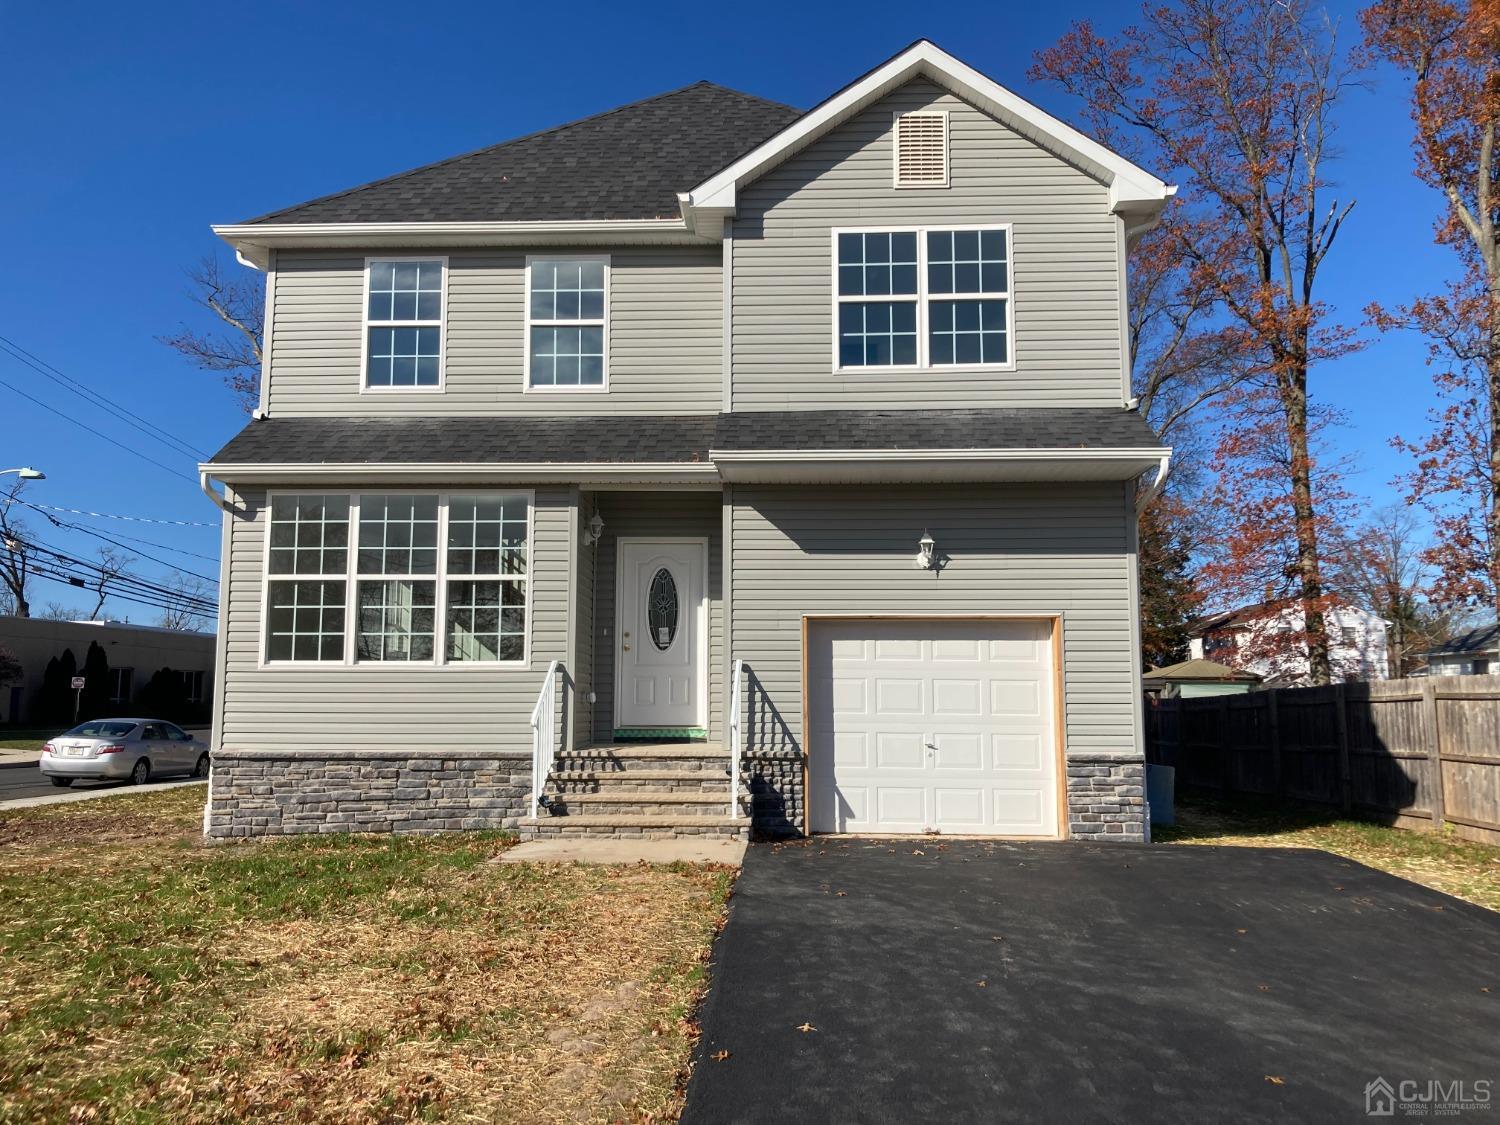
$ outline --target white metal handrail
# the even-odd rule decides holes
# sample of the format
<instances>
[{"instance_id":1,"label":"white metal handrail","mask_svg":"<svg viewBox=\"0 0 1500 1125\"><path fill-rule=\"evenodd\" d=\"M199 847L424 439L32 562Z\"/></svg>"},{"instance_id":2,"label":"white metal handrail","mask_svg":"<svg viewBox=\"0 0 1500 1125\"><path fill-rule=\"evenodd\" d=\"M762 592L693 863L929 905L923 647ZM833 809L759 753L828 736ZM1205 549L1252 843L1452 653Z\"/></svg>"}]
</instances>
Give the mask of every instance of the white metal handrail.
<instances>
[{"instance_id":1,"label":"white metal handrail","mask_svg":"<svg viewBox=\"0 0 1500 1125\"><path fill-rule=\"evenodd\" d=\"M533 777L530 816L536 818L542 793L555 763L556 741L556 680L561 661L553 660L549 664L536 705L531 716L533 747Z\"/></svg>"},{"instance_id":2,"label":"white metal handrail","mask_svg":"<svg viewBox=\"0 0 1500 1125\"><path fill-rule=\"evenodd\" d=\"M741 720L742 712L742 688L744 661L737 659L732 662L731 711L729 722L730 776L730 802L729 814L731 818L738 818L741 814L739 798L739 782L742 748Z\"/></svg>"}]
</instances>

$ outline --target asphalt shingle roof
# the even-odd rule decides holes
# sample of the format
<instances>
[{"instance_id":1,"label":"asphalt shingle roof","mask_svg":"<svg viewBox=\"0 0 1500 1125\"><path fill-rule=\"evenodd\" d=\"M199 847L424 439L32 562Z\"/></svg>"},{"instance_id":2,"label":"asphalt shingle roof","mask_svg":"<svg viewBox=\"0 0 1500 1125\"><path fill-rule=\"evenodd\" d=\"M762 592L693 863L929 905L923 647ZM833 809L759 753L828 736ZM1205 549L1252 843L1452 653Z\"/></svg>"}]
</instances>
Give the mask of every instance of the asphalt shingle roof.
<instances>
[{"instance_id":1,"label":"asphalt shingle roof","mask_svg":"<svg viewBox=\"0 0 1500 1125\"><path fill-rule=\"evenodd\" d=\"M679 215L677 193L691 189L801 116L801 110L704 81L563 125L484 148L248 220L252 223L432 222L646 219Z\"/></svg>"},{"instance_id":2,"label":"asphalt shingle roof","mask_svg":"<svg viewBox=\"0 0 1500 1125\"><path fill-rule=\"evenodd\" d=\"M1500 644L1500 625L1489 624L1455 636L1448 641L1429 650L1429 655L1447 655L1480 653L1495 651Z\"/></svg>"},{"instance_id":3,"label":"asphalt shingle roof","mask_svg":"<svg viewBox=\"0 0 1500 1125\"><path fill-rule=\"evenodd\" d=\"M213 457L216 464L579 463L663 464L708 461L710 450L806 450L1124 448L1155 448L1160 442L1137 413L1117 409L1032 409L987 410L766 412L675 416L489 417L277 417L253 421Z\"/></svg>"},{"instance_id":4,"label":"asphalt shingle roof","mask_svg":"<svg viewBox=\"0 0 1500 1125\"><path fill-rule=\"evenodd\" d=\"M723 413L715 435L715 449L743 451L758 450L1041 449L1068 448L1154 448L1161 443L1138 413L1116 408L1015 408L988 410L842 410Z\"/></svg>"}]
</instances>

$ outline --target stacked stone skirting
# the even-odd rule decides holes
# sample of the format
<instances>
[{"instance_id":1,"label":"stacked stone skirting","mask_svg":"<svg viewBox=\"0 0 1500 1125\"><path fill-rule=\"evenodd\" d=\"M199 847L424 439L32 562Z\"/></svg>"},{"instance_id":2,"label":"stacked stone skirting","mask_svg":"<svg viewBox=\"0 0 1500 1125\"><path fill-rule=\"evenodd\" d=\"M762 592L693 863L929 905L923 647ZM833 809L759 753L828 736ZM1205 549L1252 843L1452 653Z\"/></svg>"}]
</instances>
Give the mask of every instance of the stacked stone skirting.
<instances>
[{"instance_id":1,"label":"stacked stone skirting","mask_svg":"<svg viewBox=\"0 0 1500 1125\"><path fill-rule=\"evenodd\" d=\"M406 749L397 751L218 751L213 754L206 835L217 838L352 831L422 834L471 829L512 829L529 813L531 772L530 753L470 753Z\"/></svg>"},{"instance_id":2,"label":"stacked stone skirting","mask_svg":"<svg viewBox=\"0 0 1500 1125\"><path fill-rule=\"evenodd\" d=\"M1118 842L1146 842L1150 837L1145 795L1145 764L1139 757L1092 754L1069 757L1066 770L1067 784L1068 830L1072 838Z\"/></svg>"},{"instance_id":3,"label":"stacked stone skirting","mask_svg":"<svg viewBox=\"0 0 1500 1125\"><path fill-rule=\"evenodd\" d=\"M423 834L468 829L515 829L528 814L532 764L528 753L455 754L450 751L409 750L399 751L218 751L213 756L207 836L221 838L349 831ZM1070 756L1067 766L1068 835L1076 839L1142 843L1149 838L1144 787L1144 762L1130 755ZM799 835L807 828L803 760L799 751L746 751L742 775L753 809L751 825L756 836L771 838ZM638 824L618 825L619 836L694 835L742 835L742 828L706 824L690 833L681 827L659 828ZM541 838L585 833L580 818L560 817L525 834Z\"/></svg>"},{"instance_id":4,"label":"stacked stone skirting","mask_svg":"<svg viewBox=\"0 0 1500 1125\"><path fill-rule=\"evenodd\" d=\"M803 834L807 827L804 758L799 750L747 750L742 759L743 783L748 789L752 805L752 822L756 835L767 838L778 838Z\"/></svg>"}]
</instances>

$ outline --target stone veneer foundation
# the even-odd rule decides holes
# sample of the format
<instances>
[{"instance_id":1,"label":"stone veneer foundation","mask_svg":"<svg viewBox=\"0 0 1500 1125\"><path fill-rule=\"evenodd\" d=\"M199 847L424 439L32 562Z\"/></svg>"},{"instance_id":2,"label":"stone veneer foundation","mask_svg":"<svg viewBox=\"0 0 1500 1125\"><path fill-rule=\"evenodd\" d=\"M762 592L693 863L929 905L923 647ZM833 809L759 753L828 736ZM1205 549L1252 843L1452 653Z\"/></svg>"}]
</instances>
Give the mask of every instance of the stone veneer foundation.
<instances>
[{"instance_id":1,"label":"stone veneer foundation","mask_svg":"<svg viewBox=\"0 0 1500 1125\"><path fill-rule=\"evenodd\" d=\"M528 814L532 763L527 753L454 754L450 751L326 751L308 752L220 750L213 755L206 834L212 838L350 831L424 834L467 829L515 829ZM1091 755L1069 757L1066 768L1069 836L1076 839L1142 843L1149 839L1142 760L1130 755ZM744 774L753 805L753 830L759 836L778 837L802 834L807 823L802 755L794 751L748 751L744 760ZM536 835L561 834L568 818L559 816L556 831Z\"/></svg>"},{"instance_id":2,"label":"stone veneer foundation","mask_svg":"<svg viewBox=\"0 0 1500 1125\"><path fill-rule=\"evenodd\" d=\"M450 751L324 751L308 752L219 750L213 754L206 836L216 838L350 831L428 834L452 830L513 828L529 811L532 766L530 753L475 753L459 755Z\"/></svg>"}]
</instances>

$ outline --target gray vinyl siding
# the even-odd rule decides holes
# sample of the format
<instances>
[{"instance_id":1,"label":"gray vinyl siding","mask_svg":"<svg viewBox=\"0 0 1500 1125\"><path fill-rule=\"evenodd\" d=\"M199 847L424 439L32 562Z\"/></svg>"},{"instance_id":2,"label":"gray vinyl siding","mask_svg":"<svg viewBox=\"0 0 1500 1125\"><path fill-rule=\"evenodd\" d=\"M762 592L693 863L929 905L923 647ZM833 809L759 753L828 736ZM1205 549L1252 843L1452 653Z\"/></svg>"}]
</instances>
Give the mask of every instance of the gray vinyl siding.
<instances>
[{"instance_id":1,"label":"gray vinyl siding","mask_svg":"<svg viewBox=\"0 0 1500 1125\"><path fill-rule=\"evenodd\" d=\"M1064 695L1068 752L1136 753L1133 702L1129 510L1125 486L1118 483L1047 484L821 488L734 486L732 493L732 657L746 660L751 679L745 734L749 749L802 748L802 619L804 614L1063 614ZM911 565L922 531L929 529L946 564L936 574Z\"/></svg>"},{"instance_id":2,"label":"gray vinyl siding","mask_svg":"<svg viewBox=\"0 0 1500 1125\"><path fill-rule=\"evenodd\" d=\"M1105 186L969 104L924 81L912 81L740 191L732 255L733 409L741 410L934 407L972 408L1039 405L1120 405L1123 397L1117 219L1110 213ZM868 226L1013 223L1014 372L833 373L831 229ZM949 110L950 186L946 188L896 190L893 186L892 113L930 107Z\"/></svg>"},{"instance_id":3,"label":"gray vinyl siding","mask_svg":"<svg viewBox=\"0 0 1500 1125\"><path fill-rule=\"evenodd\" d=\"M606 527L597 549L594 612L594 664L590 679L598 696L592 720L595 740L610 742L613 733L617 606L617 551L619 538L648 536L706 538L708 542L707 596L709 605L708 726L710 740L722 738L724 675L724 627L721 492L664 491L655 493L600 492L593 495Z\"/></svg>"},{"instance_id":4,"label":"gray vinyl siding","mask_svg":"<svg viewBox=\"0 0 1500 1125\"><path fill-rule=\"evenodd\" d=\"M538 488L534 494L529 668L484 669L423 666L324 665L260 666L263 574L267 507L265 490L235 489L244 513L232 517L229 545L226 632L220 746L226 749L322 750L448 746L455 749L531 751L530 719L550 659L566 659L568 614L569 488ZM325 486L318 491L359 491L358 486Z\"/></svg>"},{"instance_id":5,"label":"gray vinyl siding","mask_svg":"<svg viewBox=\"0 0 1500 1125\"><path fill-rule=\"evenodd\" d=\"M442 391L382 391L360 394L365 254L284 250L277 254L270 348L268 407L272 415L489 414L682 414L715 412L721 407L723 318L721 247L624 247L610 251L609 393L525 393L523 368L525 251L432 251L448 257L445 385ZM419 256L421 250L404 250L392 256Z\"/></svg>"}]
</instances>

